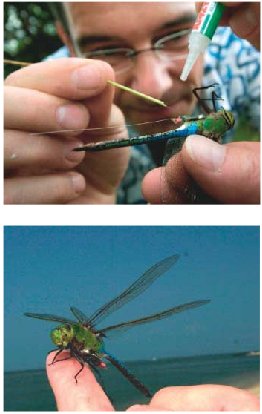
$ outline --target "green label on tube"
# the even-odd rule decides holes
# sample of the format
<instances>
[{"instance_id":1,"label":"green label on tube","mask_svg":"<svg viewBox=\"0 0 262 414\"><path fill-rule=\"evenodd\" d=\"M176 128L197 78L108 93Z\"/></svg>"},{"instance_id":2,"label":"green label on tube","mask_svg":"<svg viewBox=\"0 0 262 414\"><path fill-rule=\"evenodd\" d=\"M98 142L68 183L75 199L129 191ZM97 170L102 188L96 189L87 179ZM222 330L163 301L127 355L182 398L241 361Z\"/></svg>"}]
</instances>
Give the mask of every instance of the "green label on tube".
<instances>
[{"instance_id":1,"label":"green label on tube","mask_svg":"<svg viewBox=\"0 0 262 414\"><path fill-rule=\"evenodd\" d=\"M211 40L218 25L223 13L225 7L222 3L214 2L204 2L200 11L197 17L197 19L192 29L192 30L200 32Z\"/></svg>"}]
</instances>

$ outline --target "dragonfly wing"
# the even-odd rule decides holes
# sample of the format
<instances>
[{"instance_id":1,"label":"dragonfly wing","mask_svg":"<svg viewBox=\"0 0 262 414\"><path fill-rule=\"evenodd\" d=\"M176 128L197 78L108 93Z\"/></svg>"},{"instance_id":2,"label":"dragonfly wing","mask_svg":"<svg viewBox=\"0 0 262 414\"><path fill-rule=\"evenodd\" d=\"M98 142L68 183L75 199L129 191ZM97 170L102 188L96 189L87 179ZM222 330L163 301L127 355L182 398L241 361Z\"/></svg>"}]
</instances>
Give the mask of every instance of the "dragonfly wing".
<instances>
[{"instance_id":1,"label":"dragonfly wing","mask_svg":"<svg viewBox=\"0 0 262 414\"><path fill-rule=\"evenodd\" d=\"M155 280L168 270L176 263L179 258L179 255L175 254L157 263L149 269L140 277L128 288L115 298L110 301L97 310L90 318L90 322L92 325L96 324L104 318L124 305L146 290Z\"/></svg>"},{"instance_id":2,"label":"dragonfly wing","mask_svg":"<svg viewBox=\"0 0 262 414\"><path fill-rule=\"evenodd\" d=\"M185 140L181 138L182 139L171 139L166 143L165 152L163 158L163 165L167 165L166 164L171 157L181 151L183 144Z\"/></svg>"},{"instance_id":3,"label":"dragonfly wing","mask_svg":"<svg viewBox=\"0 0 262 414\"><path fill-rule=\"evenodd\" d=\"M175 314L191 309L207 304L211 301L209 300L199 300L195 301L183 304L155 314L144 317L143 318L129 321L115 325L107 327L103 329L100 329L99 332L104 333L106 334L107 332L122 329L130 328L138 325L160 320Z\"/></svg>"},{"instance_id":4,"label":"dragonfly wing","mask_svg":"<svg viewBox=\"0 0 262 414\"><path fill-rule=\"evenodd\" d=\"M71 308L70 306L70 309L73 314L80 323L84 324L88 324L89 322L89 318L81 311L77 308L72 306Z\"/></svg>"},{"instance_id":5,"label":"dragonfly wing","mask_svg":"<svg viewBox=\"0 0 262 414\"><path fill-rule=\"evenodd\" d=\"M105 353L104 358L105 358L121 372L129 382L135 386L139 391L147 397L151 397L152 396L148 389L132 374L130 373L124 365L115 359L112 355L106 354Z\"/></svg>"},{"instance_id":6,"label":"dragonfly wing","mask_svg":"<svg viewBox=\"0 0 262 414\"><path fill-rule=\"evenodd\" d=\"M67 324L76 324L76 322L66 318L51 314L40 314L27 312L23 314L25 315L25 316L34 318L39 319L56 322L59 322Z\"/></svg>"}]
</instances>

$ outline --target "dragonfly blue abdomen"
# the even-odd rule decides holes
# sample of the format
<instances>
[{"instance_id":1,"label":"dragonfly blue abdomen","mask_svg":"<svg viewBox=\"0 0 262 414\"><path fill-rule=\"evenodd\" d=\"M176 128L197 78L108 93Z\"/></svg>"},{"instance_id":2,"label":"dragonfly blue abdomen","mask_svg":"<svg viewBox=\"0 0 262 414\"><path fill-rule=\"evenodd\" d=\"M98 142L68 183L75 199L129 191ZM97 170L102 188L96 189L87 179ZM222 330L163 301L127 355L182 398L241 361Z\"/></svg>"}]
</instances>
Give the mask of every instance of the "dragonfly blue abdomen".
<instances>
[{"instance_id":1,"label":"dragonfly blue abdomen","mask_svg":"<svg viewBox=\"0 0 262 414\"><path fill-rule=\"evenodd\" d=\"M167 141L174 138L181 139L193 134L198 134L206 136L206 137L217 141L224 135L226 131L232 128L234 124L234 119L232 113L223 109L222 109L214 113L211 113L205 117L198 118L193 121L185 121L183 125L178 128L163 132L147 135L138 136L93 143L88 144L82 147L75 148L74 151L84 151L93 152L128 146L139 145L161 141Z\"/></svg>"}]
</instances>

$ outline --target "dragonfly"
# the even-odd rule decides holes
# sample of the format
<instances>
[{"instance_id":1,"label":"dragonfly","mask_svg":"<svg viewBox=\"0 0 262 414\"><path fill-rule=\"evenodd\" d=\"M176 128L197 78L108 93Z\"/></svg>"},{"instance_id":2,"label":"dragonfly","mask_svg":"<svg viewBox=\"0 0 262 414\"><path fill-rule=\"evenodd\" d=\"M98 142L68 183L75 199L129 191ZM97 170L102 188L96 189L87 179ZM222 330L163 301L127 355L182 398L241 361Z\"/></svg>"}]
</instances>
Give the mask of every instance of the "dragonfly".
<instances>
[{"instance_id":1,"label":"dragonfly","mask_svg":"<svg viewBox=\"0 0 262 414\"><path fill-rule=\"evenodd\" d=\"M193 89L192 91L201 107L203 108L206 114L193 117L183 115L173 119L171 119L175 128L167 131L144 135L98 142L93 143L89 143L81 147L74 148L74 151L85 151L92 152L101 151L129 146L147 144L155 142L165 141L177 139L184 139L188 136L194 134L202 135L215 141L220 142L223 135L234 126L235 122L232 112L223 108L216 110L215 100L221 99L213 89L211 96L213 107L212 111L204 102L204 98L199 97L198 91L202 91L211 88L213 88L218 84L214 83L213 84Z\"/></svg>"},{"instance_id":2,"label":"dragonfly","mask_svg":"<svg viewBox=\"0 0 262 414\"><path fill-rule=\"evenodd\" d=\"M61 324L52 330L50 334L52 342L55 344L57 351L50 365L63 361L67 359L74 358L79 362L80 367L74 377L76 384L78 381L78 377L86 364L99 376L100 370L106 367L106 362L110 362L132 385L146 397L151 397L152 395L148 388L127 369L123 363L118 361L115 357L106 351L104 343L107 336L112 333L124 331L127 329L166 318L184 311L202 306L209 303L210 299L202 300L197 300L181 304L165 310L133 320L111 325L101 329L96 327L102 320L142 293L152 285L159 277L165 273L179 260L179 254L173 254L152 266L120 294L103 305L89 317L76 307L72 306L69 308L76 320L72 320L65 317L48 314L26 312L24 316L53 322L57 322ZM64 351L68 351L69 355L62 359L56 359Z\"/></svg>"}]
</instances>

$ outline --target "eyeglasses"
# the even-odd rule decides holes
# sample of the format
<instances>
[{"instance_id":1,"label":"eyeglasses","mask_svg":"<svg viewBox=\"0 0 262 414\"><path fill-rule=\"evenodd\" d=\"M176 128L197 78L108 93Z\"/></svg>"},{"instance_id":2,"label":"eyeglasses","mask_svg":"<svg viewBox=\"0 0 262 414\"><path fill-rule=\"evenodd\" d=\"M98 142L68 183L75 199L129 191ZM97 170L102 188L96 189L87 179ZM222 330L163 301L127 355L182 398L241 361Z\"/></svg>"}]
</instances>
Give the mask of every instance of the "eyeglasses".
<instances>
[{"instance_id":1,"label":"eyeglasses","mask_svg":"<svg viewBox=\"0 0 262 414\"><path fill-rule=\"evenodd\" d=\"M159 39L153 43L151 48L139 50L134 50L130 48L112 48L98 49L86 52L81 52L81 56L85 58L102 60L110 64L114 69L116 73L119 73L131 69L134 64L135 58L139 53L150 51L154 51L160 61L165 62L184 60L188 53L188 39L191 29L185 29L178 32L169 34Z\"/></svg>"}]
</instances>

